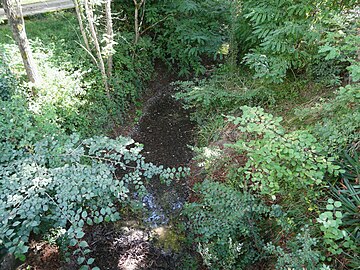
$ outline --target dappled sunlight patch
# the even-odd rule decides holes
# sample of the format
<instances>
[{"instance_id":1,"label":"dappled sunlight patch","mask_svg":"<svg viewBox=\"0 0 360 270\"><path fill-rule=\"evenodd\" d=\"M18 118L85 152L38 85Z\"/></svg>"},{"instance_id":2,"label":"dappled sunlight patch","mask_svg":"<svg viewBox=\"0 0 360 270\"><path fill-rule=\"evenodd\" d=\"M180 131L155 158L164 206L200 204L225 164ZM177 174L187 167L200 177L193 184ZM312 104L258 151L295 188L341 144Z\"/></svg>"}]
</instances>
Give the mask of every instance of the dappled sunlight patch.
<instances>
[{"instance_id":1,"label":"dappled sunlight patch","mask_svg":"<svg viewBox=\"0 0 360 270\"><path fill-rule=\"evenodd\" d=\"M84 83L83 78L87 72L79 70L74 71L68 70L64 67L69 67L69 64L65 62L60 66L52 61L53 53L52 49L45 46L40 40L35 40L32 44L35 60L39 68L42 78L43 83L40 87L34 88L32 84L24 81L26 74L22 62L19 50L15 44L3 44L4 52L3 60L17 80L22 81L21 85L18 90L20 95L25 95L28 100L29 111L37 115L40 121L52 122L58 124L65 123L70 127L64 127L74 131L72 126L77 124L70 122L76 122L77 115L79 115L79 109L87 103L85 97L87 90L92 85Z\"/></svg>"},{"instance_id":2,"label":"dappled sunlight patch","mask_svg":"<svg viewBox=\"0 0 360 270\"><path fill-rule=\"evenodd\" d=\"M203 156L203 161L198 163L198 166L201 167L207 167L216 159L220 157L221 153L221 152L220 148L215 148L205 147L201 150L203 151L202 158Z\"/></svg>"},{"instance_id":3,"label":"dappled sunlight patch","mask_svg":"<svg viewBox=\"0 0 360 270\"><path fill-rule=\"evenodd\" d=\"M218 51L218 54L223 55L228 55L230 50L230 44L228 43L223 43L220 47Z\"/></svg>"}]
</instances>

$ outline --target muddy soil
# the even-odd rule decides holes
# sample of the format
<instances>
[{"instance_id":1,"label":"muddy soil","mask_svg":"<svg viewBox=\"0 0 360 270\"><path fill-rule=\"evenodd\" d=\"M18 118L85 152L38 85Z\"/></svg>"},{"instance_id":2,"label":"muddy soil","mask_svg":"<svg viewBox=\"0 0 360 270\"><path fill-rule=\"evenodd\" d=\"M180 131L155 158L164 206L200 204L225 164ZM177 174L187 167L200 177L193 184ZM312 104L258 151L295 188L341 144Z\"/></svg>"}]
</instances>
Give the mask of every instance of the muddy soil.
<instances>
[{"instance_id":1,"label":"muddy soil","mask_svg":"<svg viewBox=\"0 0 360 270\"><path fill-rule=\"evenodd\" d=\"M144 144L144 155L147 161L151 162L157 165L171 166L182 166L188 164L193 154L188 146L193 144L193 137L194 123L190 121L189 112L183 109L180 103L173 98L174 91L174 87L170 85L170 81L163 80L159 82L154 82L152 86L158 88L158 93L147 102L144 108L143 116L140 119L139 123L134 129L131 136L134 140Z\"/></svg>"}]
</instances>

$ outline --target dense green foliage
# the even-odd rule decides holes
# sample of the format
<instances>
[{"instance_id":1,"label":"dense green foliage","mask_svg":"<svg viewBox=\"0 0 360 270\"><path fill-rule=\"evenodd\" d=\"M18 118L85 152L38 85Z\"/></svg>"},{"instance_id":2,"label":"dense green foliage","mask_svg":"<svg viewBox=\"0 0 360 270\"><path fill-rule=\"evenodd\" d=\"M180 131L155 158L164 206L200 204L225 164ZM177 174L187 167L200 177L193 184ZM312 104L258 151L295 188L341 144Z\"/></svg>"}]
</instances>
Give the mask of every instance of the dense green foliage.
<instances>
[{"instance_id":1,"label":"dense green foliage","mask_svg":"<svg viewBox=\"0 0 360 270\"><path fill-rule=\"evenodd\" d=\"M332 164L331 160L320 154L321 146L312 135L305 131L286 133L280 124L280 119L266 113L262 109L243 106L241 117L228 117L228 121L232 122L240 132L235 143L227 145L219 154L212 158L209 170L219 170L217 165L223 160L229 161L221 168L226 174L225 185L206 181L202 183L199 193L205 197L201 200L201 204L195 203L189 206L189 216L193 233L197 235L199 244L207 243L205 247L199 246L201 254L207 249L208 254L203 254L206 263L217 269L221 269L226 265L226 269L237 269L257 260L263 259L268 249L273 253L284 252L280 247L271 249L272 244L265 249L266 241L272 240L270 232L264 233L269 225L274 227L276 222L280 222L280 227L289 231L297 230L293 223L309 222L308 218L299 216L309 208L314 208L314 201L322 195L321 187L325 185L324 176L326 172L338 175L340 167ZM295 259L304 260L313 264L311 269L317 269L318 265L310 258L305 259L299 250L294 250L294 254L288 255L294 260L286 263L294 263ZM303 251L311 254L311 246L316 244L316 240ZM237 158L245 159L244 165L238 167ZM239 245L245 248L244 253L235 247ZM297 205L297 209L289 209L289 205ZM296 269L301 269L300 263L296 263ZM227 147L235 150L235 152L228 152ZM250 217L242 216L249 211ZM288 209L287 212L279 211L279 209ZM240 199L250 197L250 200ZM307 215L315 215L311 212Z\"/></svg>"},{"instance_id":2,"label":"dense green foliage","mask_svg":"<svg viewBox=\"0 0 360 270\"><path fill-rule=\"evenodd\" d=\"M114 41L113 70L108 82L110 91L108 97L102 81L103 77L82 45L78 23L72 11L34 16L25 22L36 64L44 80L43 85L36 87L28 82L18 49L5 25L0 27L0 249L24 259L33 236L54 232L84 270L96 263L86 240L86 230L95 224L120 220L122 208L137 205L146 191L147 182L157 176L171 186L171 180L185 175L187 169L165 168L145 162L141 146L129 138L120 137L113 139L105 137L134 116L127 114L139 101L159 62L165 63L174 74L194 79L175 83L176 95L192 113L192 118L199 125L194 163L195 170L190 177L190 200L183 210L189 241L207 269L243 269L264 267L270 269L357 269L360 265L358 255L360 251L359 206L360 94L359 9L357 1L262 0L250 1L191 0L159 1L148 0L139 7L139 41L135 39L134 1L117 0L113 2L115 37Z\"/></svg>"},{"instance_id":3,"label":"dense green foliage","mask_svg":"<svg viewBox=\"0 0 360 270\"><path fill-rule=\"evenodd\" d=\"M263 232L259 225L264 216L268 215L270 209L251 194L237 191L225 185L208 181L204 181L197 190L202 196L201 203L194 203L187 206L186 212L191 221L191 230L195 237L195 240L198 244L198 251L202 256L205 264L212 269L237 269L242 267L261 258L263 241L262 236Z\"/></svg>"},{"instance_id":4,"label":"dense green foliage","mask_svg":"<svg viewBox=\"0 0 360 270\"><path fill-rule=\"evenodd\" d=\"M179 70L179 75L187 76L193 71L198 75L204 73L206 69L202 63L202 58L206 57L211 59L215 59L221 56L220 48L226 38L227 33L224 25L228 24L228 13L230 9L230 1L206 1L179 0L175 1L161 1L152 7L150 16L146 17L149 24L156 23L161 18L166 18L162 24L162 27L156 27L153 31L156 36L155 41L157 45L158 56L170 65L175 65Z\"/></svg>"},{"instance_id":5,"label":"dense green foliage","mask_svg":"<svg viewBox=\"0 0 360 270\"><path fill-rule=\"evenodd\" d=\"M4 69L9 68L8 76L16 80L20 88L16 94L20 91L31 100L31 109L52 119L48 120L57 123L68 132L78 132L84 135L88 136L101 134L104 130L110 131L114 126L122 123L125 117L125 113L131 103L135 102L142 91L145 82L149 80L153 71L152 62L151 44L145 39L139 44L140 49L135 47L132 43L132 36L127 29L115 37L117 44L115 48L118 52L114 57L114 73L110 83L112 87L112 99L108 100L102 88L100 72L94 67L88 54L80 45L81 41L76 19L71 13L59 13L49 15L43 19L34 19L27 22L28 33L39 69L47 85L42 88L34 95L29 96L30 87L23 83L25 74L19 52L14 42L9 39L11 33L7 27L0 28L1 33L0 44L2 52L0 56L0 66ZM91 123L92 129L87 129Z\"/></svg>"},{"instance_id":6,"label":"dense green foliage","mask_svg":"<svg viewBox=\"0 0 360 270\"><path fill-rule=\"evenodd\" d=\"M206 180L196 185L197 201L187 205L188 225L203 261L211 269L245 269L256 261L269 268L286 269L354 269L359 266L358 255L358 184L357 180L359 161L359 120L358 47L358 12L353 1L339 4L334 2L286 1L238 1L237 13L229 14L230 30L230 56L227 62L209 78L179 83L177 98L184 100L185 106L194 110L193 119L200 124L197 153L198 164ZM281 118L272 116L261 109L247 106L261 106L285 118L284 126L280 125ZM249 208L254 207L254 221L243 219ZM251 204L242 200L249 196L254 199ZM330 86L338 85L334 93ZM251 73L256 80L248 80Z\"/></svg>"}]
</instances>

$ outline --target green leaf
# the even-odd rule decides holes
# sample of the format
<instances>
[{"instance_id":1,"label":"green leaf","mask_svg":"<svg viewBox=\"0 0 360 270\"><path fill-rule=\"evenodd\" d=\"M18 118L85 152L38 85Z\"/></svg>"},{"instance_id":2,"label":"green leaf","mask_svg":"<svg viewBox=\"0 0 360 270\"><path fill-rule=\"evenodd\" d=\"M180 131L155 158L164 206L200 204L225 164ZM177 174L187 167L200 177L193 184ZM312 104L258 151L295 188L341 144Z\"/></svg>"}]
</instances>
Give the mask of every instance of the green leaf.
<instances>
[{"instance_id":1,"label":"green leaf","mask_svg":"<svg viewBox=\"0 0 360 270\"><path fill-rule=\"evenodd\" d=\"M89 226L93 225L93 220L91 218L87 218L87 221L86 221L88 225L91 225Z\"/></svg>"},{"instance_id":2,"label":"green leaf","mask_svg":"<svg viewBox=\"0 0 360 270\"><path fill-rule=\"evenodd\" d=\"M328 199L328 203L331 204L335 203L334 202L334 200L332 199Z\"/></svg>"},{"instance_id":3,"label":"green leaf","mask_svg":"<svg viewBox=\"0 0 360 270\"><path fill-rule=\"evenodd\" d=\"M69 246L73 246L77 245L78 241L75 239L71 239L69 243L71 245Z\"/></svg>"},{"instance_id":4,"label":"green leaf","mask_svg":"<svg viewBox=\"0 0 360 270\"><path fill-rule=\"evenodd\" d=\"M84 237L85 233L82 231L80 231L76 233L76 238L80 239Z\"/></svg>"},{"instance_id":5,"label":"green leaf","mask_svg":"<svg viewBox=\"0 0 360 270\"><path fill-rule=\"evenodd\" d=\"M83 219L84 217L84 220L87 216L87 212L85 211L83 211L81 215Z\"/></svg>"},{"instance_id":6,"label":"green leaf","mask_svg":"<svg viewBox=\"0 0 360 270\"><path fill-rule=\"evenodd\" d=\"M334 206L338 208L342 206L342 203L339 201L335 201L334 204Z\"/></svg>"},{"instance_id":7,"label":"green leaf","mask_svg":"<svg viewBox=\"0 0 360 270\"><path fill-rule=\"evenodd\" d=\"M85 261L85 257L78 257L77 259L77 263L80 264L81 264Z\"/></svg>"}]
</instances>

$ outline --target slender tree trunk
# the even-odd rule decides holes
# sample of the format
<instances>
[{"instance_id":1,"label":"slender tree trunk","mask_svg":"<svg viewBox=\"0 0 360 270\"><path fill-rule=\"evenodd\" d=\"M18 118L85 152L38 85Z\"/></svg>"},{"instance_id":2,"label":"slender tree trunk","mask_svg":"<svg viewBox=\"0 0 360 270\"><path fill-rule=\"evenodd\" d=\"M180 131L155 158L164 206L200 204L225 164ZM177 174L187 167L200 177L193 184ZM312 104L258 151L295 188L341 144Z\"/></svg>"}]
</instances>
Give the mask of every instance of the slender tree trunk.
<instances>
[{"instance_id":1,"label":"slender tree trunk","mask_svg":"<svg viewBox=\"0 0 360 270\"><path fill-rule=\"evenodd\" d=\"M30 81L36 85L34 86L39 86L42 80L35 63L33 57L32 53L26 33L25 28L24 20L23 18L21 6L19 0L2 0L3 6L10 26L12 31L13 36L19 48L22 58L27 75L29 80Z\"/></svg>"},{"instance_id":2,"label":"slender tree trunk","mask_svg":"<svg viewBox=\"0 0 360 270\"><path fill-rule=\"evenodd\" d=\"M81 34L82 35L86 50L87 50L89 54L91 54L93 62L97 65L97 63L91 53L91 50L89 45L89 41L87 36L86 31L84 27L83 18L83 13L80 5L79 0L73 0L74 2L76 13L78 21Z\"/></svg>"},{"instance_id":3,"label":"slender tree trunk","mask_svg":"<svg viewBox=\"0 0 360 270\"><path fill-rule=\"evenodd\" d=\"M107 42L107 46L109 50L109 54L107 60L107 67L108 65L107 72L107 76L110 78L112 74L113 62L112 53L113 55L113 46L114 36L112 24L111 5L111 0L106 0L105 7L106 22Z\"/></svg>"},{"instance_id":4,"label":"slender tree trunk","mask_svg":"<svg viewBox=\"0 0 360 270\"><path fill-rule=\"evenodd\" d=\"M138 4L137 0L133 0L135 6L134 15L134 25L135 35L135 39L134 43L137 44L140 36L139 19L139 11L144 2L144 0L141 0L140 4L139 2Z\"/></svg>"},{"instance_id":5,"label":"slender tree trunk","mask_svg":"<svg viewBox=\"0 0 360 270\"><path fill-rule=\"evenodd\" d=\"M110 98L109 87L107 79L105 67L103 59L101 53L101 51L96 32L94 24L94 19L93 10L91 6L89 6L88 0L84 0L84 3L85 11L92 39L92 41L95 47L96 53L98 60L98 67L100 70L102 77L106 93L109 98Z\"/></svg>"}]
</instances>

